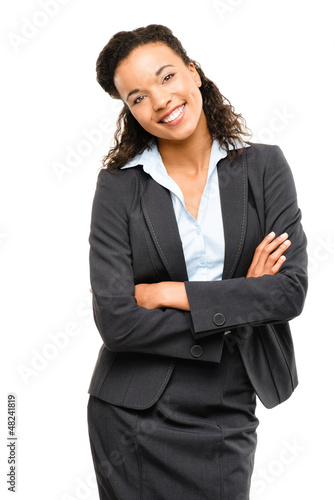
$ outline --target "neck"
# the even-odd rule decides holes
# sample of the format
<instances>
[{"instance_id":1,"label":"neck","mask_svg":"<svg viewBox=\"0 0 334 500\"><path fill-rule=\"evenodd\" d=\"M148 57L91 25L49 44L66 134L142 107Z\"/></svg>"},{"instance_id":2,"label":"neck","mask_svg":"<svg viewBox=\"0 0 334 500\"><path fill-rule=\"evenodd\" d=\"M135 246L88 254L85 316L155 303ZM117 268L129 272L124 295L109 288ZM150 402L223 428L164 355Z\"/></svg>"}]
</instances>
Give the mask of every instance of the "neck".
<instances>
[{"instance_id":1,"label":"neck","mask_svg":"<svg viewBox=\"0 0 334 500\"><path fill-rule=\"evenodd\" d=\"M172 171L176 168L179 172L181 169L185 172L194 173L199 173L203 170L207 169L208 167L212 144L212 138L208 130L205 116L203 111L199 125L193 134L188 138L182 141L175 141L159 139L158 144L159 151L165 166L168 171Z\"/></svg>"}]
</instances>

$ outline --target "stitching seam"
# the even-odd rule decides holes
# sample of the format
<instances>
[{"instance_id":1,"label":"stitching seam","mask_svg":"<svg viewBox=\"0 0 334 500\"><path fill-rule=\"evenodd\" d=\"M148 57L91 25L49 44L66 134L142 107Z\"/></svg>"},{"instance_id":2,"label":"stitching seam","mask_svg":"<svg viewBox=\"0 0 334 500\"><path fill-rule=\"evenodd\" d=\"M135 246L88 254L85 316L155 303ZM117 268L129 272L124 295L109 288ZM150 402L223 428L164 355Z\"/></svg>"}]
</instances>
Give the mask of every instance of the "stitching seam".
<instances>
[{"instance_id":1,"label":"stitching seam","mask_svg":"<svg viewBox=\"0 0 334 500\"><path fill-rule=\"evenodd\" d=\"M153 233L156 244L160 251L167 265L168 266L169 266L168 261L160 245L153 227L148 214L145 208L143 206L144 212L146 216L152 232ZM140 177L140 182L142 187L142 182Z\"/></svg>"},{"instance_id":2,"label":"stitching seam","mask_svg":"<svg viewBox=\"0 0 334 500\"><path fill-rule=\"evenodd\" d=\"M163 387L171 371L174 366L174 362L173 361L170 365L166 375L161 385L153 399L148 403L149 406L153 403L155 402L156 398L159 394ZM147 407L147 403L146 405L140 405L130 404L125 405L128 407L142 408L146 408Z\"/></svg>"},{"instance_id":3,"label":"stitching seam","mask_svg":"<svg viewBox=\"0 0 334 500\"><path fill-rule=\"evenodd\" d=\"M242 224L241 235L239 243L238 251L237 251L235 259L229 275L230 279L234 271L235 266L240 254L241 248L242 243L244 239L245 224L246 204L246 173L245 162L244 153L242 157L243 165L243 186L244 190L243 205L243 220Z\"/></svg>"}]
</instances>

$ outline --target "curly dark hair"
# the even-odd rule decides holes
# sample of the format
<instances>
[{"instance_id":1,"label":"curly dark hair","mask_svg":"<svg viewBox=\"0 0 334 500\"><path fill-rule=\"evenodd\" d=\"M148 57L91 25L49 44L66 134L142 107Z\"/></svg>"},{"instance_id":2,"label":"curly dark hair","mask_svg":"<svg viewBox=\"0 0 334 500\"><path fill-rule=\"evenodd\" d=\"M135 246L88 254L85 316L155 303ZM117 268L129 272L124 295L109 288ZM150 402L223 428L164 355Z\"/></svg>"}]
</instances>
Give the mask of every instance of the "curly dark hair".
<instances>
[{"instance_id":1,"label":"curly dark hair","mask_svg":"<svg viewBox=\"0 0 334 500\"><path fill-rule=\"evenodd\" d=\"M114 35L100 53L96 64L97 80L100 85L112 98L121 99L114 82L114 74L119 63L129 55L136 47L152 43L163 43L172 49L184 62L187 66L192 62L199 74L202 82L200 89L203 101L203 109L206 117L208 129L212 139L217 139L221 147L225 149L231 162L242 153L243 148L237 149L233 140L242 141L242 136L250 136L246 123L241 114L236 114L234 109L229 100L222 95L216 85L206 77L199 63L189 58L186 51L170 29L162 25L151 24L145 27L138 28L131 31L121 31ZM122 167L136 155L141 153L148 147L150 142L157 141L156 137L145 130L132 115L126 103L118 116L114 137L115 143L103 159L103 166L111 170ZM230 144L234 149L229 149Z\"/></svg>"}]
</instances>

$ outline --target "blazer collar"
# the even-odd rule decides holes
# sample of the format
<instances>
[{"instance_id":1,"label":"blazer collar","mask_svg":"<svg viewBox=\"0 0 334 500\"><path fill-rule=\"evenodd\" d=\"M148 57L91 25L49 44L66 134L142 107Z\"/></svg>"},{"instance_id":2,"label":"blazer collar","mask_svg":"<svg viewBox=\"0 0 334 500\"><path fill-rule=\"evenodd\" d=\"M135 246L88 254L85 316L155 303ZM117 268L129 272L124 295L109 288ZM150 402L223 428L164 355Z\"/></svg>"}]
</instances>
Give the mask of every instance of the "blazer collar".
<instances>
[{"instance_id":1,"label":"blazer collar","mask_svg":"<svg viewBox=\"0 0 334 500\"><path fill-rule=\"evenodd\" d=\"M141 205L147 224L156 247L172 281L188 281L188 278L182 245L171 197L169 190L159 184L148 174L139 170L140 181L142 193L141 200Z\"/></svg>"},{"instance_id":2,"label":"blazer collar","mask_svg":"<svg viewBox=\"0 0 334 500\"><path fill-rule=\"evenodd\" d=\"M161 169L165 169L156 142L152 140L149 144L148 148L141 153L137 155L126 164L120 169L125 169L141 165L143 166L144 171L148 173L154 178L155 171L159 171ZM211 154L216 163L227 156L227 153L225 149L219 146L219 143L217 139L213 141ZM235 140L234 143L237 148L245 147L249 147L249 144ZM229 145L229 150L233 149L233 145Z\"/></svg>"},{"instance_id":3,"label":"blazer collar","mask_svg":"<svg viewBox=\"0 0 334 500\"><path fill-rule=\"evenodd\" d=\"M157 183L147 172L139 170L139 174L141 190L141 205L147 224L156 247L172 281L188 281L188 278L181 240L169 190ZM226 154L218 161L217 166L225 240L225 255L222 279L227 279L232 277L242 250L247 224L247 208L248 184L247 179L246 148L242 155L231 165ZM139 157L135 158L126 167L142 165L139 161ZM140 155L143 160L146 156ZM243 144L248 148L248 144Z\"/></svg>"},{"instance_id":4,"label":"blazer collar","mask_svg":"<svg viewBox=\"0 0 334 500\"><path fill-rule=\"evenodd\" d=\"M225 253L223 274L221 279L227 279L232 278L241 254L243 247L247 225L248 190L247 157L247 150L245 149L241 156L232 165L227 158L219 163L218 167L218 173L224 231L225 243Z\"/></svg>"}]
</instances>

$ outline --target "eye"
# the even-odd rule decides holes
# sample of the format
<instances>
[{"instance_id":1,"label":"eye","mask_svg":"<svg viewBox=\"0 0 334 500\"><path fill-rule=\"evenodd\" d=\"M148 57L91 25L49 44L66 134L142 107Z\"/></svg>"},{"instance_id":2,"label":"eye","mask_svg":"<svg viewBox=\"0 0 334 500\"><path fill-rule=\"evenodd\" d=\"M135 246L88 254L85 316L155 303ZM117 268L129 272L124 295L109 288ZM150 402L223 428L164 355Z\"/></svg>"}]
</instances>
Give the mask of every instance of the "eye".
<instances>
[{"instance_id":1,"label":"eye","mask_svg":"<svg viewBox=\"0 0 334 500\"><path fill-rule=\"evenodd\" d=\"M144 98L146 96L138 96L133 102L133 104L137 104L141 102Z\"/></svg>"},{"instance_id":2,"label":"eye","mask_svg":"<svg viewBox=\"0 0 334 500\"><path fill-rule=\"evenodd\" d=\"M164 77L163 82L169 81L175 74L171 73L173 74L169 74Z\"/></svg>"}]
</instances>

